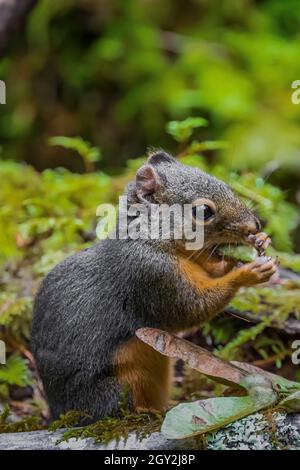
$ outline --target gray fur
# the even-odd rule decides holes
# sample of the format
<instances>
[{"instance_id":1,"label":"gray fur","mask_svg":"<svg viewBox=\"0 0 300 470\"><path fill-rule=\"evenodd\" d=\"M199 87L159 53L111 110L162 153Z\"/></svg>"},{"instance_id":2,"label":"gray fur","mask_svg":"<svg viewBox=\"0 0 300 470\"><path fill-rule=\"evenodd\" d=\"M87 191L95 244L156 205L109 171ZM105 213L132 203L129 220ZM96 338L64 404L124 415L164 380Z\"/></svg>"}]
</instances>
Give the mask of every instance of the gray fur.
<instances>
[{"instance_id":1,"label":"gray fur","mask_svg":"<svg viewBox=\"0 0 300 470\"><path fill-rule=\"evenodd\" d=\"M108 415L117 415L121 389L113 373L113 356L118 346L134 336L136 329L146 326L178 331L197 325L220 310L226 299L230 300L232 293L220 290L217 298L215 292L207 290L205 296L200 296L179 270L174 241L114 240L107 239L68 258L53 269L44 280L36 298L32 328L32 348L54 418L69 410L79 410L88 412L93 420ZM237 223L242 212L249 217L248 210L224 183L194 168L184 166L171 157L158 152L149 159L149 164L154 166L162 184L158 192L148 197L150 202L186 203L201 197L213 199L221 214L214 227L208 229L208 237L229 219L231 223ZM135 182L131 182L126 190L129 203L137 200ZM225 207L230 207L230 217Z\"/></svg>"}]
</instances>

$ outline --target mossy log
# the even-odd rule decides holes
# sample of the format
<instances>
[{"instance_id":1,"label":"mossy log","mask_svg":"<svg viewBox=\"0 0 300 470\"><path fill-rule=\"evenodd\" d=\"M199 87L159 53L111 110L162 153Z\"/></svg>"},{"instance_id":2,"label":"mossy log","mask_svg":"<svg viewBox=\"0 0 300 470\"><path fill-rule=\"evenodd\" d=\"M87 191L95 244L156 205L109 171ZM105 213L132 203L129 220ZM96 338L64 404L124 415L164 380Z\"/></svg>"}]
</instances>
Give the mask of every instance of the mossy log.
<instances>
[{"instance_id":1,"label":"mossy log","mask_svg":"<svg viewBox=\"0 0 300 470\"><path fill-rule=\"evenodd\" d=\"M254 288L243 291L234 299L233 303L225 308L225 313L247 320L254 323L259 323L267 317L272 317L272 320L268 326L284 333L291 335L300 334L299 305L300 274L287 269L279 268L281 283L276 286L269 285L262 288Z\"/></svg>"},{"instance_id":2,"label":"mossy log","mask_svg":"<svg viewBox=\"0 0 300 470\"><path fill-rule=\"evenodd\" d=\"M112 441L107 444L95 443L92 438L84 439L72 439L60 442L65 431L63 429L52 432L46 430L30 432L0 434L0 450L112 450L116 449L131 450L199 450L205 448L212 450L226 449L239 450L250 449L254 450L259 449L273 450L280 449L300 449L300 414L287 415L275 413L272 418L260 413L256 413L232 424L221 430L202 439L192 438L185 440L167 440L161 433L156 432L140 441L135 434L130 434L127 440Z\"/></svg>"}]
</instances>

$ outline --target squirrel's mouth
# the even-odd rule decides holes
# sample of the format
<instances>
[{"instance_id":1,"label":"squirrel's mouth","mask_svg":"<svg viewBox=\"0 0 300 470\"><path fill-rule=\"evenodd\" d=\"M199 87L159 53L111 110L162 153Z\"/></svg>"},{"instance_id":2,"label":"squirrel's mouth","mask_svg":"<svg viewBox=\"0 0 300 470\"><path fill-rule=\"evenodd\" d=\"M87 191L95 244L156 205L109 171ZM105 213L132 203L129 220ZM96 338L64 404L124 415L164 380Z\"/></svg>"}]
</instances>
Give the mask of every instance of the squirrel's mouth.
<instances>
[{"instance_id":1,"label":"squirrel's mouth","mask_svg":"<svg viewBox=\"0 0 300 470\"><path fill-rule=\"evenodd\" d=\"M260 256L264 254L264 250L259 248L256 244L256 236L252 234L244 235L238 232L228 231L225 236L222 237L219 242L215 244L214 250L217 255L223 258L232 259L236 260L239 259L244 261L248 259L249 262L255 251Z\"/></svg>"},{"instance_id":2,"label":"squirrel's mouth","mask_svg":"<svg viewBox=\"0 0 300 470\"><path fill-rule=\"evenodd\" d=\"M261 255L258 248L255 243L256 241L256 236L252 234L244 234L236 230L224 230L220 235L214 242L213 248L215 253L223 257L225 256L230 257L230 253L239 252L249 253L254 250L258 252L259 255Z\"/></svg>"}]
</instances>

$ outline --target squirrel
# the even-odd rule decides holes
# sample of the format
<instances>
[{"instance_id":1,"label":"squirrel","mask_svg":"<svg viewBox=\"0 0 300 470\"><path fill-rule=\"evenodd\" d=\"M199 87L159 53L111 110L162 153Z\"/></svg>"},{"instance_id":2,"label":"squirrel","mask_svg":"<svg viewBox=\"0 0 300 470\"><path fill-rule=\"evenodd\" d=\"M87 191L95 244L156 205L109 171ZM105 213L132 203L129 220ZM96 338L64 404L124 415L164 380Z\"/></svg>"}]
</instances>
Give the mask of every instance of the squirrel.
<instances>
[{"instance_id":1,"label":"squirrel","mask_svg":"<svg viewBox=\"0 0 300 470\"><path fill-rule=\"evenodd\" d=\"M69 410L85 411L93 422L106 416L119 416L123 389L128 386L130 407L134 410L163 410L167 407L170 394L171 374L170 360L135 337L135 330L144 327L158 328L171 332L187 330L215 317L232 299L240 288L267 282L277 270L276 260L269 257L257 257L255 261L240 266L222 258L213 249L220 244L250 244L263 251L271 241L267 234L261 232L261 224L257 217L231 189L227 184L200 170L183 164L163 150L156 150L148 158L147 162L136 172L135 179L128 184L125 193L128 204L200 204L203 210L204 224L204 247L194 253L185 250L183 241L172 239L115 239L107 238L67 258L50 272L43 281L35 300L32 328L32 349L49 404L53 420Z\"/></svg>"}]
</instances>

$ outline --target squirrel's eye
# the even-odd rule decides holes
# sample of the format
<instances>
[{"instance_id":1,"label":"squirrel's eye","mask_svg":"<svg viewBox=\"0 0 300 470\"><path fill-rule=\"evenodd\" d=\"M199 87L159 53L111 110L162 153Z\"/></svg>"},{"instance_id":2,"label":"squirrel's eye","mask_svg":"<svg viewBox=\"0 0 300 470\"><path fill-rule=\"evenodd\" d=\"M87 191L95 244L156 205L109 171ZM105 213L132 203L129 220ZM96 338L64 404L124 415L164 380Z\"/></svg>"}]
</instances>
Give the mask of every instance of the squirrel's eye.
<instances>
[{"instance_id":1,"label":"squirrel's eye","mask_svg":"<svg viewBox=\"0 0 300 470\"><path fill-rule=\"evenodd\" d=\"M201 205L195 205L192 209L193 217L196 219L207 221L212 218L215 214L215 211L209 206L205 204Z\"/></svg>"}]
</instances>

